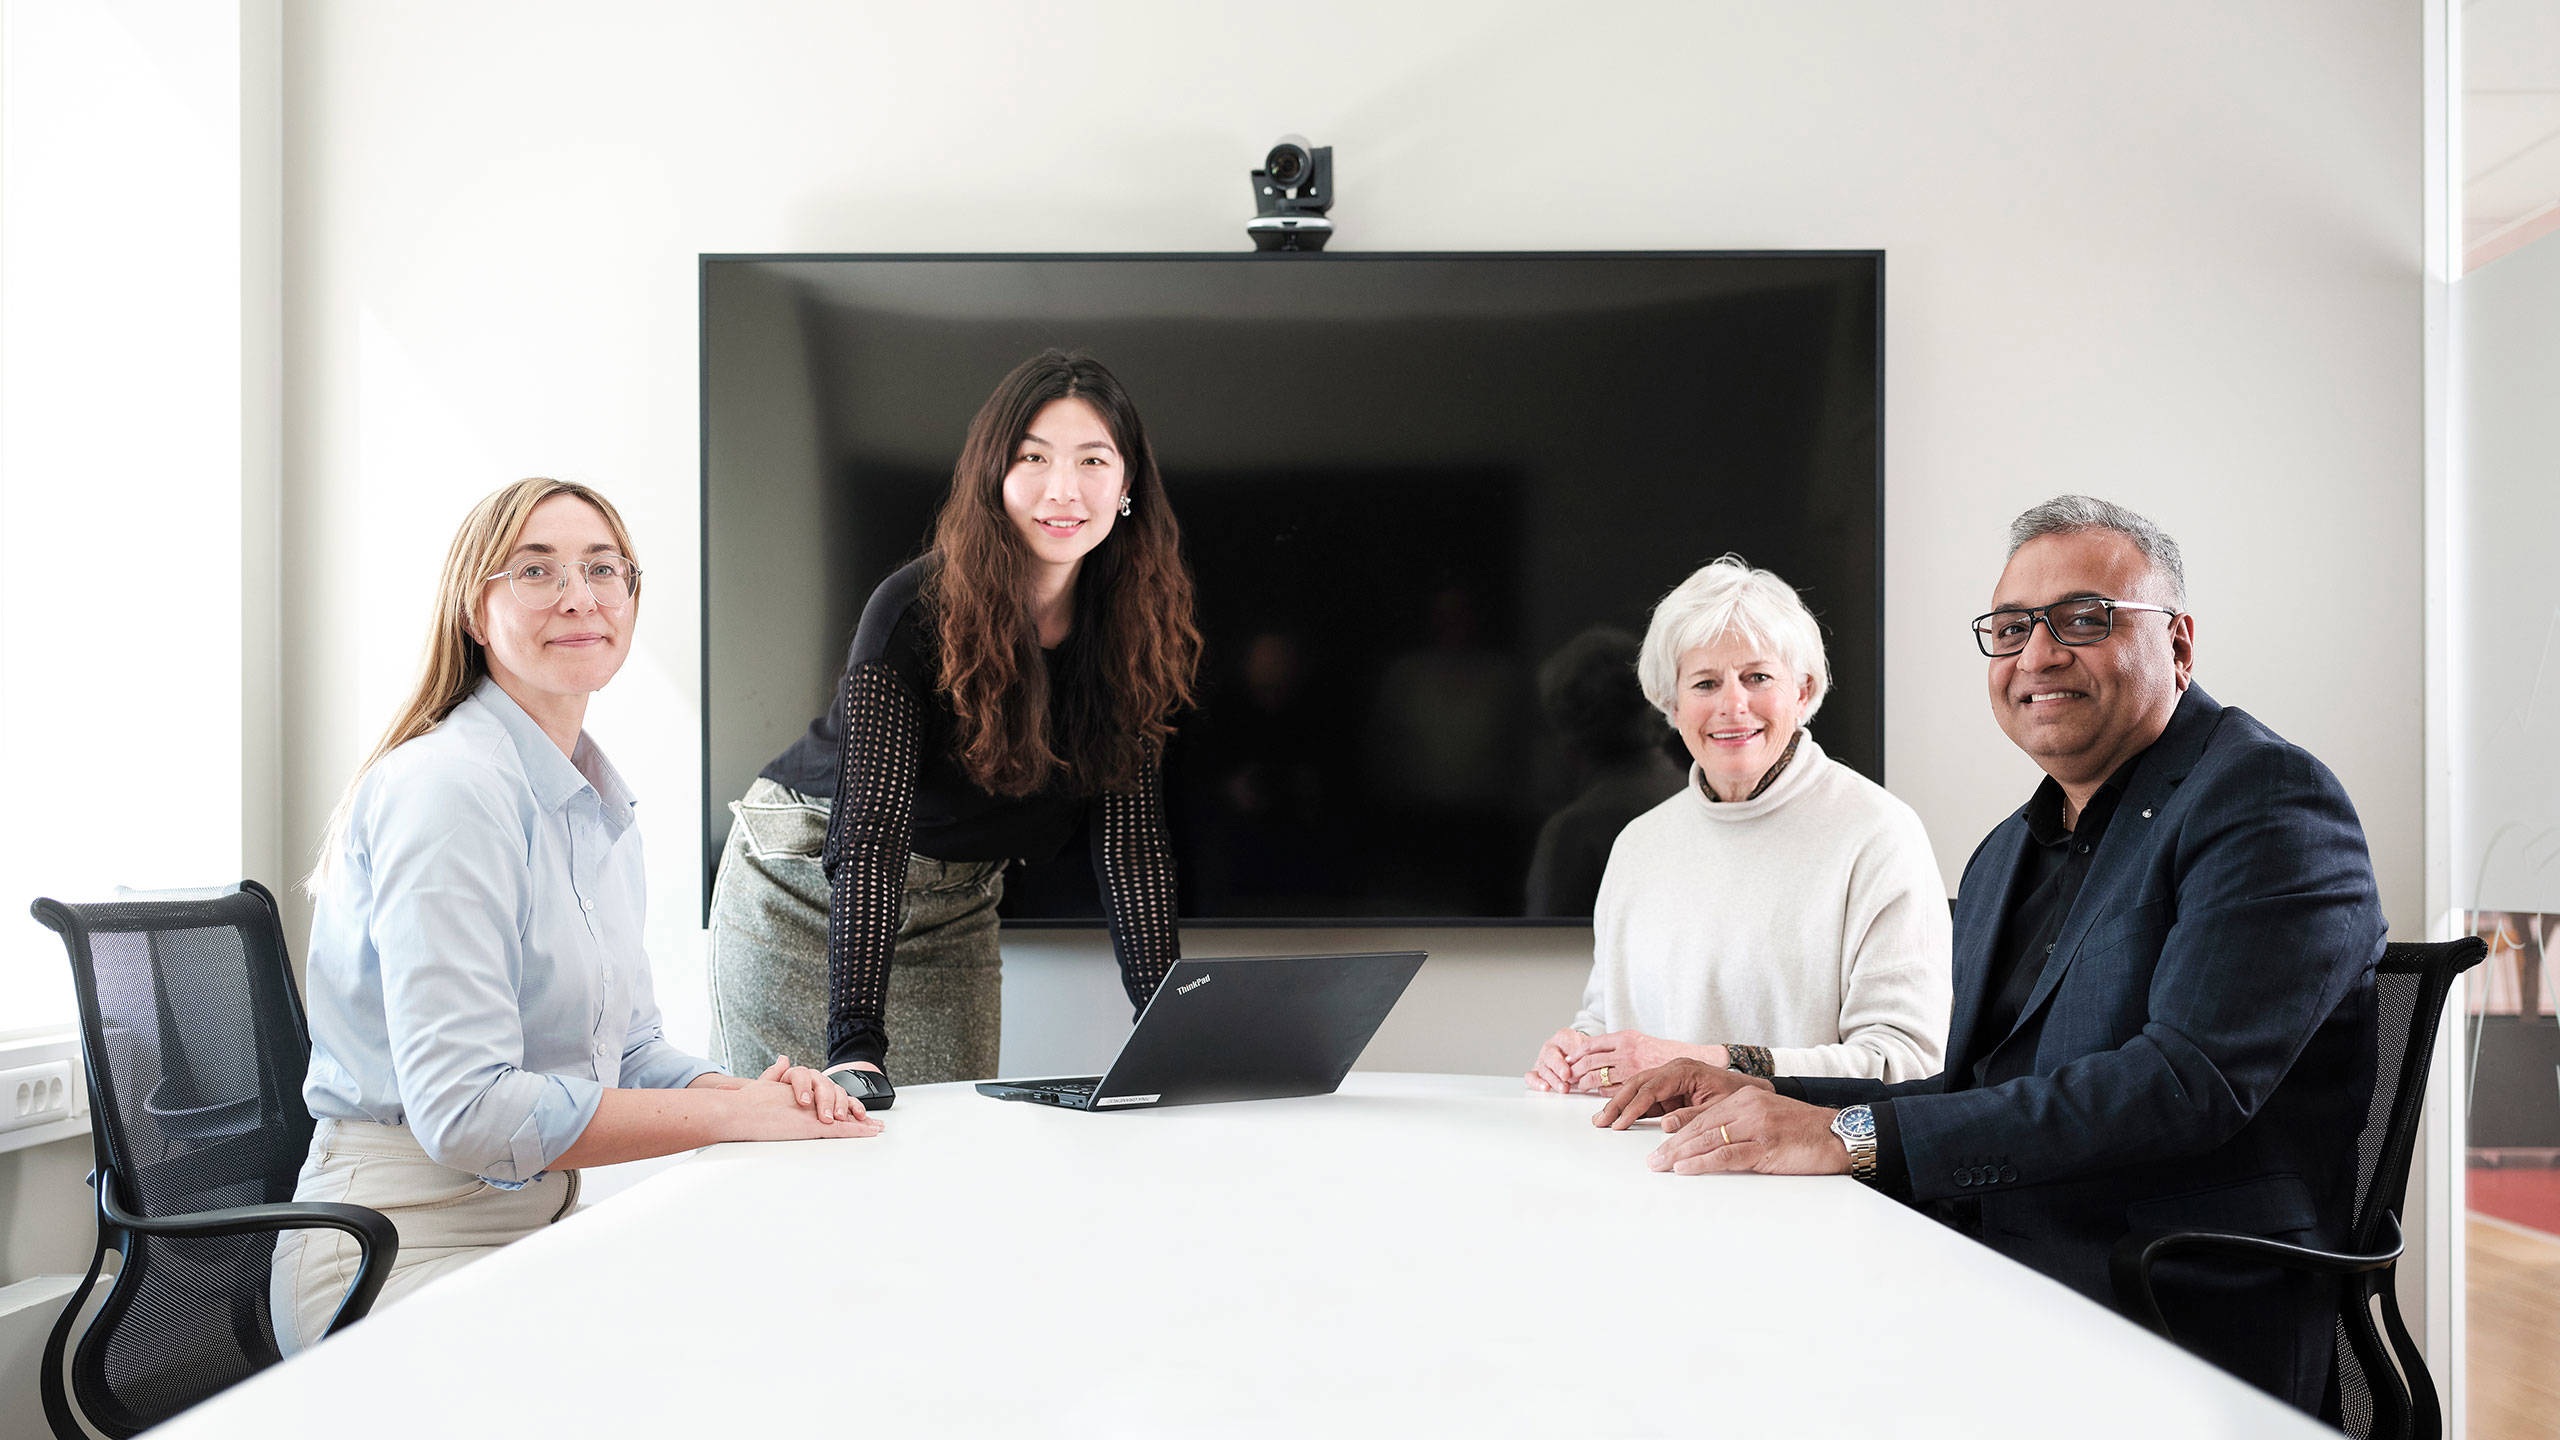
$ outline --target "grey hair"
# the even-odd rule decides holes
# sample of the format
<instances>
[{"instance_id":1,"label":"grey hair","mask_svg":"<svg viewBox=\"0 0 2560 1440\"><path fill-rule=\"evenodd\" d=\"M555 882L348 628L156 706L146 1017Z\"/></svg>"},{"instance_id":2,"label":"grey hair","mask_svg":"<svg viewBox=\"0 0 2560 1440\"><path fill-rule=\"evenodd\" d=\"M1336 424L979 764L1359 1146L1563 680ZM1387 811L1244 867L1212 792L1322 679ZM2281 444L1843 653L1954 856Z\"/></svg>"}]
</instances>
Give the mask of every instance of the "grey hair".
<instances>
[{"instance_id":1,"label":"grey hair","mask_svg":"<svg viewBox=\"0 0 2560 1440\"><path fill-rule=\"evenodd\" d=\"M1675 712L1680 658L1689 651L1735 635L1771 652L1771 659L1814 683L1802 717L1809 724L1832 684L1818 623L1792 587L1771 571L1751 568L1740 556L1728 553L1698 570L1664 596L1654 609L1637 661L1638 678L1647 699L1667 717Z\"/></svg>"},{"instance_id":2,"label":"grey hair","mask_svg":"<svg viewBox=\"0 0 2560 1440\"><path fill-rule=\"evenodd\" d=\"M2047 536L2105 530L2125 536L2144 556L2154 574L2168 584L2171 605L2183 610L2187 602L2182 554L2177 542L2149 518L2106 500L2076 494L2059 496L2033 506L2016 517L2010 526L2008 554L2011 559L2030 541Z\"/></svg>"}]
</instances>

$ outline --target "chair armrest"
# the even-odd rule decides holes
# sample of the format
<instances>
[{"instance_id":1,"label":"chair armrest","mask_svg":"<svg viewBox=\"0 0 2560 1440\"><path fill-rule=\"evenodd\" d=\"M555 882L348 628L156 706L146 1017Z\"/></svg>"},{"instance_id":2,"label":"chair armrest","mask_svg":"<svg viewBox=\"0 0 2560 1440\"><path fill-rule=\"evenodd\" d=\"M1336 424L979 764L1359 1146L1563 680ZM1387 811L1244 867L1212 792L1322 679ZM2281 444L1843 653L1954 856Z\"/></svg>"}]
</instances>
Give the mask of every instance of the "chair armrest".
<instances>
[{"instance_id":1,"label":"chair armrest","mask_svg":"<svg viewBox=\"0 0 2560 1440\"><path fill-rule=\"evenodd\" d=\"M368 1313L389 1275L400 1245L396 1227L386 1215L367 1207L335 1202L291 1202L234 1207L151 1218L128 1212L115 1197L112 1171L96 1174L100 1213L109 1224L135 1233L173 1237L214 1237L299 1229L327 1228L342 1231L357 1240L360 1261L346 1298L325 1333L332 1334Z\"/></svg>"},{"instance_id":2,"label":"chair armrest","mask_svg":"<svg viewBox=\"0 0 2560 1440\"><path fill-rule=\"evenodd\" d=\"M2214 1232L2177 1232L2135 1231L2118 1242L2110 1257L2110 1279L2119 1308L2157 1334L2173 1339L2152 1288L2150 1273L2154 1264L2171 1256L2190 1255L2247 1261L2295 1271L2345 1275L2389 1268L2406 1248L2396 1216L2385 1212L2391 1226L2386 1249L2369 1253L2328 1251L2254 1236Z\"/></svg>"}]
</instances>

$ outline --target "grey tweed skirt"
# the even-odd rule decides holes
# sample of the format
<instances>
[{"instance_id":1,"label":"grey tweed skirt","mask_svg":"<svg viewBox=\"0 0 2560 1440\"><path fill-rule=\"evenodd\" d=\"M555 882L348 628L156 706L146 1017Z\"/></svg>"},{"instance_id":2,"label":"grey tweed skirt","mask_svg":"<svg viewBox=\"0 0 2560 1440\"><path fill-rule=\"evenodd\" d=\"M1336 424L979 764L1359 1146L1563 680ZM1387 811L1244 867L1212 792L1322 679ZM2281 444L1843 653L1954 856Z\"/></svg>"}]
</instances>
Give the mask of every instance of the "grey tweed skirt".
<instances>
[{"instance_id":1,"label":"grey tweed skirt","mask_svg":"<svg viewBox=\"0 0 2560 1440\"><path fill-rule=\"evenodd\" d=\"M735 820L717 873L711 914L708 961L718 1058L735 1074L754 1075L785 1053L797 1064L824 1065L828 1000L827 931L830 893L821 859L832 804L759 777L731 808ZM947 862L911 855L886 997L887 1069L900 1086L995 1076L1001 1028L1001 967L996 908L1002 894L1003 862Z\"/></svg>"}]
</instances>

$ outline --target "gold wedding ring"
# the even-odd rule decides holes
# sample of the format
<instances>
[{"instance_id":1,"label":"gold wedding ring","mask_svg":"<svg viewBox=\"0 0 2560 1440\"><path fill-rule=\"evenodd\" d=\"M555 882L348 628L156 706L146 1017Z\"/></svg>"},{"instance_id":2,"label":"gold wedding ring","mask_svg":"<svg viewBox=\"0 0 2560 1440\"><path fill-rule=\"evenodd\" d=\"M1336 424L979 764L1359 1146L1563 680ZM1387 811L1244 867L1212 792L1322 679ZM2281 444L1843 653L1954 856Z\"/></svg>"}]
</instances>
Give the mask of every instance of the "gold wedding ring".
<instances>
[{"instance_id":1,"label":"gold wedding ring","mask_svg":"<svg viewBox=\"0 0 2560 1440\"><path fill-rule=\"evenodd\" d=\"M1613 1066L1603 1065L1598 1072L1601 1084L1606 1085L1613 1083L1611 1079Z\"/></svg>"},{"instance_id":2,"label":"gold wedding ring","mask_svg":"<svg viewBox=\"0 0 2560 1440\"><path fill-rule=\"evenodd\" d=\"M1730 1145L1729 1127L1725 1125L1720 1125L1719 1128L1721 1143L1725 1145Z\"/></svg>"}]
</instances>

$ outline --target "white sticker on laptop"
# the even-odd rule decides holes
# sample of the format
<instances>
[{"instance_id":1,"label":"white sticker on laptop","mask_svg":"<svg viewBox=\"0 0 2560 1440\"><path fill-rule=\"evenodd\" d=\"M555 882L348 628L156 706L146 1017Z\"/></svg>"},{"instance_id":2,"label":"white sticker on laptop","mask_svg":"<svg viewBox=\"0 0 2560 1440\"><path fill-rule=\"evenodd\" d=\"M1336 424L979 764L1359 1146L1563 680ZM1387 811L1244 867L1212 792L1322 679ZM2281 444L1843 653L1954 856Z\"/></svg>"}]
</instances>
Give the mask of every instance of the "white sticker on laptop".
<instances>
[{"instance_id":1,"label":"white sticker on laptop","mask_svg":"<svg viewBox=\"0 0 2560 1440\"><path fill-rule=\"evenodd\" d=\"M1155 1103L1161 1099L1160 1094L1144 1094L1097 1098L1093 1103L1098 1108Z\"/></svg>"}]
</instances>

